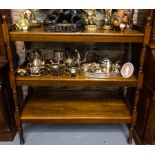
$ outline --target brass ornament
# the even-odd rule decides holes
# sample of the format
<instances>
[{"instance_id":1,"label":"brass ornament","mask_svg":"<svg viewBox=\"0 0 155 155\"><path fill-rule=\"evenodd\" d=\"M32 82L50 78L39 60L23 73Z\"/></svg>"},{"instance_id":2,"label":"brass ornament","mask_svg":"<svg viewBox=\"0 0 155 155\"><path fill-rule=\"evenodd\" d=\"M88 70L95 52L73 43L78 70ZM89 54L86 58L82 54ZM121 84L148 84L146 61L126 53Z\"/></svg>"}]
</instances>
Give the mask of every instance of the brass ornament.
<instances>
[{"instance_id":1,"label":"brass ornament","mask_svg":"<svg viewBox=\"0 0 155 155\"><path fill-rule=\"evenodd\" d=\"M17 30L27 30L31 28L32 27L36 27L40 26L40 23L35 19L35 15L34 15L33 11L32 11L28 9L29 10L25 10L20 16L20 19L16 22L15 27Z\"/></svg>"}]
</instances>

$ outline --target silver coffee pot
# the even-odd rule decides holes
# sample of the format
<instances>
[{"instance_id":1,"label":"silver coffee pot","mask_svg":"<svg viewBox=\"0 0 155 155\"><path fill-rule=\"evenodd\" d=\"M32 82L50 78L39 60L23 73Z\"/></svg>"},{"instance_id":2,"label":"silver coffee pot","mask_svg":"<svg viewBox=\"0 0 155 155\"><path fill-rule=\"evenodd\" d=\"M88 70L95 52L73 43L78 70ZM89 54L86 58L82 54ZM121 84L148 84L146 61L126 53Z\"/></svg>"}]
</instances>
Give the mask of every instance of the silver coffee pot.
<instances>
[{"instance_id":1,"label":"silver coffee pot","mask_svg":"<svg viewBox=\"0 0 155 155\"><path fill-rule=\"evenodd\" d=\"M29 70L31 75L40 75L41 70L45 69L45 61L41 54L41 50L40 52L36 47L36 49L29 53L29 55L27 55L27 57L29 61L28 65L27 63L27 67Z\"/></svg>"}]
</instances>

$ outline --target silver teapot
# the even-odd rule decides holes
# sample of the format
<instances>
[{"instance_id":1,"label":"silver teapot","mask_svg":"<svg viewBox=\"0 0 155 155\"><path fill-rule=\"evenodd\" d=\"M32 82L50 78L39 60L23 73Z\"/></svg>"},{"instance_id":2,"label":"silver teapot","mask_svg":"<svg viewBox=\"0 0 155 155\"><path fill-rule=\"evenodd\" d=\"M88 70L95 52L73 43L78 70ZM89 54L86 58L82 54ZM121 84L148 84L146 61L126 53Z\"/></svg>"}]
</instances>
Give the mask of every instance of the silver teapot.
<instances>
[{"instance_id":1,"label":"silver teapot","mask_svg":"<svg viewBox=\"0 0 155 155\"><path fill-rule=\"evenodd\" d=\"M51 60L50 59L51 64L46 64L46 66L47 70L48 70L55 76L57 76L61 74L64 68L64 64L56 63L55 63Z\"/></svg>"}]
</instances>

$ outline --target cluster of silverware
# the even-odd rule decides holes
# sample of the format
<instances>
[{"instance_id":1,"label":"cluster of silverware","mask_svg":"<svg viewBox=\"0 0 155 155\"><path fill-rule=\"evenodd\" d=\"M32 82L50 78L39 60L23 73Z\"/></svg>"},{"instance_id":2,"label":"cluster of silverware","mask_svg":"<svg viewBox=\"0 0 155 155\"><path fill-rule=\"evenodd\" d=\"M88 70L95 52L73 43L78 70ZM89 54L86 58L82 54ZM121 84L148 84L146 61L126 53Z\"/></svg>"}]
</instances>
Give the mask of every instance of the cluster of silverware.
<instances>
[{"instance_id":1,"label":"cluster of silverware","mask_svg":"<svg viewBox=\"0 0 155 155\"><path fill-rule=\"evenodd\" d=\"M45 75L50 73L54 76L58 76L62 74L62 73L66 73L73 77L78 76L76 75L81 74L87 77L98 78L110 78L115 77L121 74L124 78L129 78L133 74L134 68L132 64L128 62L121 66L121 62L117 60L114 64L109 58L100 59L100 57L98 61L90 61L92 62L87 61L88 56L88 52L81 52L77 49L73 51L69 49L65 49L65 52L61 50L55 50L54 49L52 58L49 60L45 59L42 55L40 50L37 48L31 51L27 51L26 56L26 67L22 68L22 67L17 69L17 73L23 76L25 75L32 76L38 76Z\"/></svg>"},{"instance_id":2,"label":"cluster of silverware","mask_svg":"<svg viewBox=\"0 0 155 155\"><path fill-rule=\"evenodd\" d=\"M99 73L110 74L111 72L116 73L120 73L120 69L121 67L119 63L119 62L118 60L115 64L111 64L113 63L107 58L104 58L106 59L102 59L104 60L100 62L102 63L95 63L97 62L91 63L86 63L81 66L81 69L85 72L95 73Z\"/></svg>"},{"instance_id":3,"label":"cluster of silverware","mask_svg":"<svg viewBox=\"0 0 155 155\"><path fill-rule=\"evenodd\" d=\"M81 66L81 73L84 75L88 77L101 78L108 78L118 76L120 74L121 64L120 66L120 61L115 62L117 63L112 63L112 62L110 59L106 58L102 59L104 60L100 60L100 63L92 62L94 63L86 63Z\"/></svg>"},{"instance_id":4,"label":"cluster of silverware","mask_svg":"<svg viewBox=\"0 0 155 155\"><path fill-rule=\"evenodd\" d=\"M81 58L81 54L80 53L77 49L73 52L74 54L73 56L69 55L69 53L66 54L66 58L64 55L64 51L59 51L57 50L53 51L53 57L49 60L45 60L42 55L40 50L36 48L32 51L28 51L26 55L26 60L28 60L28 62L25 68L18 68L17 71L18 74L23 75L37 76L44 75L50 72L53 76L57 76L62 74L64 72L68 73L72 77L76 76L79 72L80 66L82 63L86 62L87 53L86 52L84 58Z\"/></svg>"}]
</instances>

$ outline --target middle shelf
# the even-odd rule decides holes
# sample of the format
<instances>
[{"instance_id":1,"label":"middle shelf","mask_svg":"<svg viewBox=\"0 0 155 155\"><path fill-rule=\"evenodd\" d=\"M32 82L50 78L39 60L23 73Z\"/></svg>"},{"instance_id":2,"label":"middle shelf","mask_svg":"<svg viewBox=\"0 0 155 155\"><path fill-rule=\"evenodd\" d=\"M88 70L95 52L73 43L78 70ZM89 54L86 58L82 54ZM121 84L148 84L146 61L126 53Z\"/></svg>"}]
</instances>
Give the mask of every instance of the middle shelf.
<instances>
[{"instance_id":1,"label":"middle shelf","mask_svg":"<svg viewBox=\"0 0 155 155\"><path fill-rule=\"evenodd\" d=\"M38 76L40 77L34 76L23 76L17 75L16 80L17 85L24 86L24 85L31 86L80 86L78 85L87 86L122 86L126 86L135 87L137 82L137 80L135 76L133 75L129 78L124 78L121 76L116 77L112 78L99 79L95 78L89 78L82 75L79 75L75 77L71 77L68 75L62 74L64 75L58 76L53 76L49 74L48 75Z\"/></svg>"}]
</instances>

